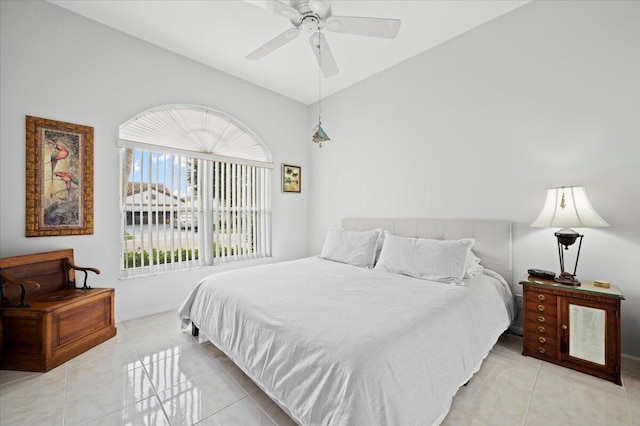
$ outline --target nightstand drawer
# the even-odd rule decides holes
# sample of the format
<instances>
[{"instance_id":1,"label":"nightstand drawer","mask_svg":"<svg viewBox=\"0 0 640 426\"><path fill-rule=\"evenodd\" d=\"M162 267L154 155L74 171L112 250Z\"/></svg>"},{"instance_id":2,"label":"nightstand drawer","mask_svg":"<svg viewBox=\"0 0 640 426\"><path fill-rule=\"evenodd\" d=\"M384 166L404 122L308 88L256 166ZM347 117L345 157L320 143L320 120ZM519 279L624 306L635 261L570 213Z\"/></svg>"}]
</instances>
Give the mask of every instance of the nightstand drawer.
<instances>
[{"instance_id":1,"label":"nightstand drawer","mask_svg":"<svg viewBox=\"0 0 640 426\"><path fill-rule=\"evenodd\" d=\"M555 329L557 322L557 316L555 312L550 314L546 312L532 312L527 310L525 314L525 327L527 323L533 323L537 325L541 325L547 328L551 329L551 328Z\"/></svg>"},{"instance_id":2,"label":"nightstand drawer","mask_svg":"<svg viewBox=\"0 0 640 426\"><path fill-rule=\"evenodd\" d=\"M524 344L525 348L526 355L533 356L538 358L554 360L558 358L557 350L557 346L543 345L539 344L536 342L528 342Z\"/></svg>"},{"instance_id":3,"label":"nightstand drawer","mask_svg":"<svg viewBox=\"0 0 640 426\"><path fill-rule=\"evenodd\" d=\"M527 290L525 297L527 301L531 301L551 303L556 303L556 296L546 291L535 288Z\"/></svg>"},{"instance_id":4,"label":"nightstand drawer","mask_svg":"<svg viewBox=\"0 0 640 426\"><path fill-rule=\"evenodd\" d=\"M534 302L538 303L545 304L555 305L557 300L555 295L552 295L545 292L540 291L536 291L536 289L526 291L525 297L525 302Z\"/></svg>"},{"instance_id":5,"label":"nightstand drawer","mask_svg":"<svg viewBox=\"0 0 640 426\"><path fill-rule=\"evenodd\" d=\"M556 325L542 324L537 321L533 321L526 321L523 325L528 334L532 336L543 336L548 338L557 339L557 330Z\"/></svg>"},{"instance_id":6,"label":"nightstand drawer","mask_svg":"<svg viewBox=\"0 0 640 426\"><path fill-rule=\"evenodd\" d=\"M536 300L526 300L525 303L526 311L530 313L538 313L545 314L549 316L556 316L557 311L557 307L555 301L552 303L546 301L544 302L540 302Z\"/></svg>"},{"instance_id":7,"label":"nightstand drawer","mask_svg":"<svg viewBox=\"0 0 640 426\"><path fill-rule=\"evenodd\" d=\"M557 347L557 338L556 329L546 326L534 324L533 322L529 322L525 325L527 333L526 342L535 342L544 345Z\"/></svg>"},{"instance_id":8,"label":"nightstand drawer","mask_svg":"<svg viewBox=\"0 0 640 426\"><path fill-rule=\"evenodd\" d=\"M557 337L558 325L555 318L547 316L543 316L537 315L534 317L530 317L528 314L523 321L523 328L526 329L529 334L534 335ZM542 323L540 320L542 316L546 320Z\"/></svg>"}]
</instances>

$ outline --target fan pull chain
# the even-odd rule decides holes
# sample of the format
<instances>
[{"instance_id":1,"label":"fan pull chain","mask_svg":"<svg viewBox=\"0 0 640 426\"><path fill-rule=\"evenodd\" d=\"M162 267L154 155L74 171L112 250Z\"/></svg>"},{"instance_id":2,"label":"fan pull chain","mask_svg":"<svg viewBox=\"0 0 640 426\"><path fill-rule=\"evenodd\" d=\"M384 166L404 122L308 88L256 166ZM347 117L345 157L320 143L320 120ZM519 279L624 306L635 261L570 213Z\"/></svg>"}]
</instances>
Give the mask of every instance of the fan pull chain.
<instances>
[{"instance_id":1,"label":"fan pull chain","mask_svg":"<svg viewBox=\"0 0 640 426\"><path fill-rule=\"evenodd\" d=\"M318 104L318 123L314 130L312 138L313 142L317 143L320 148L322 147L322 142L330 140L330 139L322 127L321 116L322 109L321 105L322 99L321 89L322 73L321 45L321 36L320 31L318 28L317 37L317 42L316 46L318 50L318 62L319 66L318 77L318 91L319 95Z\"/></svg>"},{"instance_id":2,"label":"fan pull chain","mask_svg":"<svg viewBox=\"0 0 640 426\"><path fill-rule=\"evenodd\" d=\"M322 66L321 48L320 37L320 30L318 30L317 46L318 50L319 76L318 80L319 96L319 101L318 105L319 109L319 125L321 125L321 104L322 98L321 94ZM322 146L320 142L320 147Z\"/></svg>"}]
</instances>

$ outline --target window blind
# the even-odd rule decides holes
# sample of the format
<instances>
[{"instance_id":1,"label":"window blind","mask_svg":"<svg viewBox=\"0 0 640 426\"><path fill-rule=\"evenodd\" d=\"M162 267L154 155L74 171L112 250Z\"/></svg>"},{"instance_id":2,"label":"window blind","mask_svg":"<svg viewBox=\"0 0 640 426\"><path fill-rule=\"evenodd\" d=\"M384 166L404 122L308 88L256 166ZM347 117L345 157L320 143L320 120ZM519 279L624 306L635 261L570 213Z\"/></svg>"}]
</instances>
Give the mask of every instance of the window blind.
<instances>
[{"instance_id":1,"label":"window blind","mask_svg":"<svg viewBox=\"0 0 640 426\"><path fill-rule=\"evenodd\" d=\"M271 207L269 197L270 177L273 166L269 150L255 133L238 121L221 112L206 107L190 105L165 105L142 112L120 126L118 144L121 157L121 277L134 276L183 269L239 260L271 256Z\"/></svg>"},{"instance_id":2,"label":"window blind","mask_svg":"<svg viewBox=\"0 0 640 426\"><path fill-rule=\"evenodd\" d=\"M136 276L184 269L224 262L270 256L270 209L268 193L270 173L270 168L228 162L207 160L177 154L131 148L121 148L123 194L121 206L123 235L122 244L122 276Z\"/></svg>"}]
</instances>

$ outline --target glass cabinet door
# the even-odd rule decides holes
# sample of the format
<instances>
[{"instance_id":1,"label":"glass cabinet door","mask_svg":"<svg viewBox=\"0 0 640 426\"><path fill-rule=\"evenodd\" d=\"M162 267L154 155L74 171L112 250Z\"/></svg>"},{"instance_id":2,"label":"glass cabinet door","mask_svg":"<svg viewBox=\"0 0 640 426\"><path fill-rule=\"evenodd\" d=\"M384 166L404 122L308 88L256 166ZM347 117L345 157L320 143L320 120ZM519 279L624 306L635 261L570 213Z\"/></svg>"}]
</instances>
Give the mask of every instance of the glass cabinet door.
<instances>
[{"instance_id":1,"label":"glass cabinet door","mask_svg":"<svg viewBox=\"0 0 640 426\"><path fill-rule=\"evenodd\" d=\"M595 301L569 297L564 297L562 301L560 332L561 336L560 357L563 361L570 362L577 365L609 373L613 371L615 364L615 352L617 337L614 331L616 322L614 305Z\"/></svg>"},{"instance_id":2,"label":"glass cabinet door","mask_svg":"<svg viewBox=\"0 0 640 426\"><path fill-rule=\"evenodd\" d=\"M568 303L569 311L569 356L592 362L601 365L605 366L605 353L606 343L605 339L606 321L606 311L602 309L598 309L577 304Z\"/></svg>"}]
</instances>

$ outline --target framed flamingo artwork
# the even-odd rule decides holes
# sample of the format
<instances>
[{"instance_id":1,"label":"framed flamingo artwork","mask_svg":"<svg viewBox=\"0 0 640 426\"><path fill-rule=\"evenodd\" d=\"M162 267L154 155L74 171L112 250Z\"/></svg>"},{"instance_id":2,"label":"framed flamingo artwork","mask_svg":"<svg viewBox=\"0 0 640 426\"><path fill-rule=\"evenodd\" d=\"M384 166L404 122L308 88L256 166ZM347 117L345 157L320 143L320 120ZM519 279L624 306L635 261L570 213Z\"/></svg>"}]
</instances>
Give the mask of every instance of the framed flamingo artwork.
<instances>
[{"instance_id":1,"label":"framed flamingo artwork","mask_svg":"<svg viewBox=\"0 0 640 426\"><path fill-rule=\"evenodd\" d=\"M93 127L28 116L26 122L26 237L45 236L82 235L93 234Z\"/></svg>"}]
</instances>

